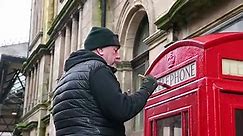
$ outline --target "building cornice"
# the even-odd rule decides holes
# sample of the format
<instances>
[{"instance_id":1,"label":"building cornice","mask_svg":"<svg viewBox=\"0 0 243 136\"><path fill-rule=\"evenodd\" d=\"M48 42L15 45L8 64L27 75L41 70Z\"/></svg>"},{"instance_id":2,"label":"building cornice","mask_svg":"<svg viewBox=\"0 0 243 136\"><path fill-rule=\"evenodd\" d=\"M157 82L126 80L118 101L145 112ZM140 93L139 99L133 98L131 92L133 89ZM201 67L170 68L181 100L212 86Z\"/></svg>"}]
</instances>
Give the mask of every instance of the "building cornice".
<instances>
[{"instance_id":1,"label":"building cornice","mask_svg":"<svg viewBox=\"0 0 243 136\"><path fill-rule=\"evenodd\" d=\"M32 130L33 128L37 128L38 124L38 121L31 121L27 123L20 123L16 124L16 127L14 129L13 134L18 136L19 135L22 133L20 132Z\"/></svg>"},{"instance_id":2,"label":"building cornice","mask_svg":"<svg viewBox=\"0 0 243 136\"><path fill-rule=\"evenodd\" d=\"M31 42L29 46L28 52L29 51L30 51L41 37L43 37L43 32L41 31L38 33L37 33L33 40Z\"/></svg>"},{"instance_id":3,"label":"building cornice","mask_svg":"<svg viewBox=\"0 0 243 136\"><path fill-rule=\"evenodd\" d=\"M38 121L31 121L27 123L21 123L17 124L16 128L21 131L25 131L30 130L37 127L38 123Z\"/></svg>"},{"instance_id":4,"label":"building cornice","mask_svg":"<svg viewBox=\"0 0 243 136\"><path fill-rule=\"evenodd\" d=\"M242 16L243 16L243 4L240 5L233 9L227 12L227 13L213 21L214 22L211 22L205 25L197 31L187 36L186 38L190 38L195 37L201 35L209 34L214 32L215 31L219 29L224 25Z\"/></svg>"},{"instance_id":5,"label":"building cornice","mask_svg":"<svg viewBox=\"0 0 243 136\"><path fill-rule=\"evenodd\" d=\"M163 40L162 41L166 40L167 36L166 38L167 34L167 32L162 30L157 30L156 32L152 34L148 37L146 39L145 38L143 42L148 45L150 46L154 44L155 44L155 42L159 41Z\"/></svg>"},{"instance_id":6,"label":"building cornice","mask_svg":"<svg viewBox=\"0 0 243 136\"><path fill-rule=\"evenodd\" d=\"M44 124L49 124L50 118L50 114L48 114L44 116L41 120Z\"/></svg>"},{"instance_id":7,"label":"building cornice","mask_svg":"<svg viewBox=\"0 0 243 136\"><path fill-rule=\"evenodd\" d=\"M132 69L131 62L129 61L121 61L117 66L117 70L120 71L131 71Z\"/></svg>"},{"instance_id":8,"label":"building cornice","mask_svg":"<svg viewBox=\"0 0 243 136\"><path fill-rule=\"evenodd\" d=\"M21 117L22 122L26 122L27 120L28 119L35 114L37 113L35 112L38 112L40 110L47 110L48 105L44 104L38 104L35 106L29 111L25 114L24 114L22 118Z\"/></svg>"},{"instance_id":9,"label":"building cornice","mask_svg":"<svg viewBox=\"0 0 243 136\"><path fill-rule=\"evenodd\" d=\"M41 44L35 49L37 50L34 50L28 58L23 64L22 71L24 74L32 67L35 62L43 56L43 54L47 54L48 52L48 51L45 44Z\"/></svg>"},{"instance_id":10,"label":"building cornice","mask_svg":"<svg viewBox=\"0 0 243 136\"><path fill-rule=\"evenodd\" d=\"M47 34L50 35L50 39L53 39L63 27L67 22L68 24L68 22L70 18L79 8L81 6L85 3L86 0L68 0L57 16L54 20L49 30L48 30Z\"/></svg>"},{"instance_id":11,"label":"building cornice","mask_svg":"<svg viewBox=\"0 0 243 136\"><path fill-rule=\"evenodd\" d=\"M193 18L197 16L201 12L206 9L213 6L218 0L213 1L209 0L199 0L201 1L195 0L177 0L173 5L168 12L164 14L155 21L155 26L156 24L158 28L163 30L167 30L174 25L183 25L185 24Z\"/></svg>"}]
</instances>

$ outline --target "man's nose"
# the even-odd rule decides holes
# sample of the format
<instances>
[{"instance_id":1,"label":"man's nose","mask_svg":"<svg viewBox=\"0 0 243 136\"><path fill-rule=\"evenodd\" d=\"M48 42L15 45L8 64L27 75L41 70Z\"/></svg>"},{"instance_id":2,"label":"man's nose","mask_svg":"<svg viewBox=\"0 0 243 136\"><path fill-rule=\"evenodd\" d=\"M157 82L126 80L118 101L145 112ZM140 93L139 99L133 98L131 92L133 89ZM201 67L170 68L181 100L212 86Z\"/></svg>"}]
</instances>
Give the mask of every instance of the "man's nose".
<instances>
[{"instance_id":1,"label":"man's nose","mask_svg":"<svg viewBox=\"0 0 243 136\"><path fill-rule=\"evenodd\" d=\"M118 59L120 59L120 54L119 54L115 57Z\"/></svg>"},{"instance_id":2,"label":"man's nose","mask_svg":"<svg viewBox=\"0 0 243 136\"><path fill-rule=\"evenodd\" d=\"M116 61L118 62L122 61L121 60L119 53L116 57Z\"/></svg>"}]
</instances>

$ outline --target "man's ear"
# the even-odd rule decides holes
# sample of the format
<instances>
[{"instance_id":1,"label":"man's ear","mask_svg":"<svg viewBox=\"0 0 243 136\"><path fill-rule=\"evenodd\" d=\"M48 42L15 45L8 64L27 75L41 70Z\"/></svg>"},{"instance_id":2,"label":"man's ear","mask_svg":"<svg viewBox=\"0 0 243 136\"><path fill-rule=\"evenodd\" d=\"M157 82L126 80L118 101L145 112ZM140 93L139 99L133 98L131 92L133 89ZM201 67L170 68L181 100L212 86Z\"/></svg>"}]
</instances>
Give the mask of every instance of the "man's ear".
<instances>
[{"instance_id":1,"label":"man's ear","mask_svg":"<svg viewBox=\"0 0 243 136\"><path fill-rule=\"evenodd\" d=\"M103 56L104 52L103 54L103 49L101 48L97 48L96 51L98 55Z\"/></svg>"}]
</instances>

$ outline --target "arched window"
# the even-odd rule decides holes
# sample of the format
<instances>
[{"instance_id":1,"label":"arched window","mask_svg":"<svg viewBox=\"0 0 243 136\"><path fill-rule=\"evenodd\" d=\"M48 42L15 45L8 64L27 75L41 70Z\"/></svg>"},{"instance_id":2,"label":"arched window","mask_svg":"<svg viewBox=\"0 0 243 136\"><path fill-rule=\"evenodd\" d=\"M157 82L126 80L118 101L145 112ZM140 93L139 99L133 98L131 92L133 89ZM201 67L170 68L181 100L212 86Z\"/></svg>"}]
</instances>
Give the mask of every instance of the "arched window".
<instances>
[{"instance_id":1,"label":"arched window","mask_svg":"<svg viewBox=\"0 0 243 136\"><path fill-rule=\"evenodd\" d=\"M141 80L138 76L138 74L144 74L149 65L148 60L148 45L147 45L143 42L145 38L147 38L149 35L149 25L147 15L145 15L141 21L139 25L135 36L133 54L133 58L131 62L132 67L133 71L133 87L136 89L134 90L138 90L140 86ZM134 122L134 130L137 131L143 129L143 111L142 111L135 117Z\"/></svg>"},{"instance_id":2,"label":"arched window","mask_svg":"<svg viewBox=\"0 0 243 136\"><path fill-rule=\"evenodd\" d=\"M137 56L141 55L147 51L148 47L148 45L146 45L143 41L144 39L148 37L149 33L148 19L147 16L144 16L140 24L136 33L134 44L133 57L137 57Z\"/></svg>"}]
</instances>

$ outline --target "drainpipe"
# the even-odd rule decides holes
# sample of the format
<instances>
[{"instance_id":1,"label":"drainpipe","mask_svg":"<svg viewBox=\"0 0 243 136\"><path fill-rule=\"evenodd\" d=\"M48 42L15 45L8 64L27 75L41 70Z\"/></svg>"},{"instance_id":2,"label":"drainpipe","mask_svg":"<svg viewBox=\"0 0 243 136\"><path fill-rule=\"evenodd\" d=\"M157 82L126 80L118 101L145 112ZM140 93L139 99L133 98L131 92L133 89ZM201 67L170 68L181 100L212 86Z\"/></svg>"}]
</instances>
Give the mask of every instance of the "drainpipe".
<instances>
[{"instance_id":1,"label":"drainpipe","mask_svg":"<svg viewBox=\"0 0 243 136\"><path fill-rule=\"evenodd\" d=\"M101 18L101 25L102 27L106 27L106 7L107 1L106 0L102 0L102 4L101 2L102 6L101 4L102 11Z\"/></svg>"}]
</instances>

